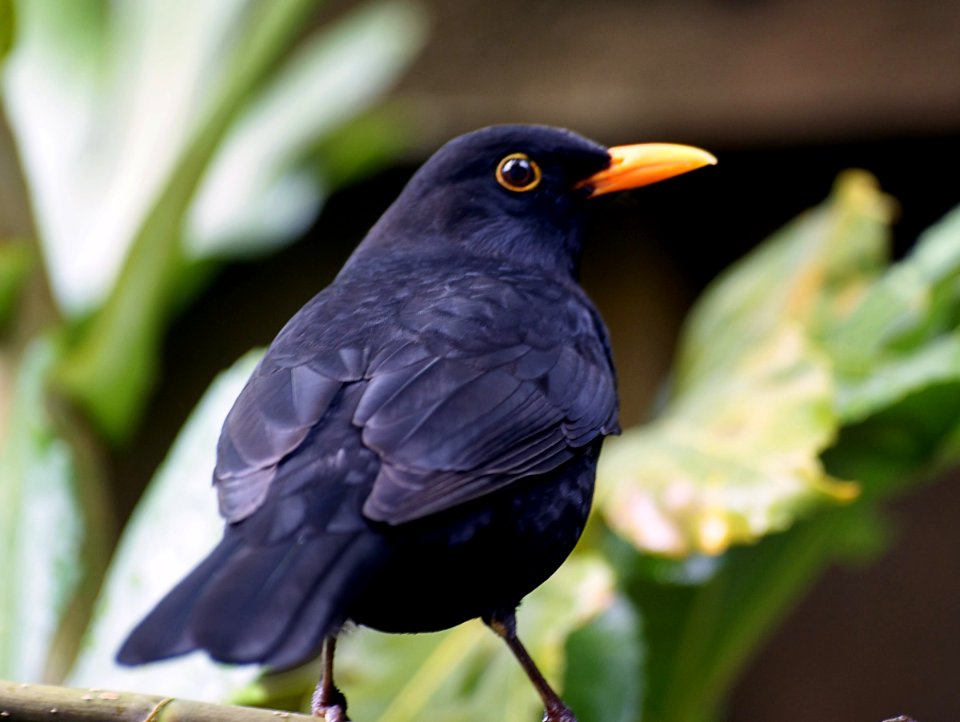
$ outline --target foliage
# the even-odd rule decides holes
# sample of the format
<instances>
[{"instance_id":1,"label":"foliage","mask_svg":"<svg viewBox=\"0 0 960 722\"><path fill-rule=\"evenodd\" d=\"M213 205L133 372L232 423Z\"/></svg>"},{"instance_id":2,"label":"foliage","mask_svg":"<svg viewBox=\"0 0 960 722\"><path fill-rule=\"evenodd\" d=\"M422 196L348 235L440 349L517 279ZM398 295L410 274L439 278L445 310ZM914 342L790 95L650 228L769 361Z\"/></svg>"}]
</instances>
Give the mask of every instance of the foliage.
<instances>
[{"instance_id":1,"label":"foliage","mask_svg":"<svg viewBox=\"0 0 960 722\"><path fill-rule=\"evenodd\" d=\"M84 518L78 496L75 460L68 444L59 438L43 400L43 377L54 358L54 348L49 339L38 339L25 353L13 384L0 461L0 535L4 552L0 559L0 579L19 581L0 585L0 675L18 679L39 679L45 673L48 649L52 646L62 616L76 591L83 563L81 555Z\"/></svg>"},{"instance_id":2,"label":"foliage","mask_svg":"<svg viewBox=\"0 0 960 722\"><path fill-rule=\"evenodd\" d=\"M254 679L256 672L250 668L224 669L197 655L161 663L152 667L124 668L115 664L114 657L127 634L158 600L183 577L218 540L222 531L210 483L218 434L228 411L259 358L259 352L251 352L218 377L187 421L128 524L114 554L108 578L105 580L77 659L67 680L70 685L162 693L190 699L217 700L226 698ZM176 520L176 534L166 534L168 520Z\"/></svg>"},{"instance_id":3,"label":"foliage","mask_svg":"<svg viewBox=\"0 0 960 722\"><path fill-rule=\"evenodd\" d=\"M64 392L84 407L106 436L118 440L131 431L152 385L163 330L171 315L197 287L196 276L206 273L205 261L269 250L295 237L313 217L329 188L319 164L304 162L324 137L364 111L383 91L418 48L422 22L416 8L396 1L371 4L294 44L315 0L214 0L107 4L98 0L79 0L66 6L50 0L22 0L18 6L19 38L6 68L5 101L22 158L53 294L68 322L69 342L57 365L56 377Z\"/></svg>"},{"instance_id":4,"label":"foliage","mask_svg":"<svg viewBox=\"0 0 960 722\"><path fill-rule=\"evenodd\" d=\"M907 259L888 267L890 204L869 176L858 172L842 176L831 200L794 221L717 280L692 311L679 352L674 391L661 415L649 426L628 432L607 450L599 480L602 513L626 541L611 543L626 587L644 619L647 671L643 721L702 722L719 718L726 693L756 645L827 566L843 559L870 557L883 548L885 536L877 501L958 457L955 440L960 406L960 381L949 353L957 333L960 231L960 209L925 234ZM763 537L762 543L731 549L728 545ZM676 561L648 556L669 553Z\"/></svg>"},{"instance_id":5,"label":"foliage","mask_svg":"<svg viewBox=\"0 0 960 722\"><path fill-rule=\"evenodd\" d=\"M302 33L311 0L180 0L141 2L10 0L0 3L0 51L4 56L3 101L22 159L37 228L37 250L20 243L0 248L0 319L15 330L0 353L0 570L17 584L0 584L0 676L114 687L201 699L303 707L316 678L316 665L264 677L252 668L224 669L197 655L133 671L117 669L112 658L122 634L220 534L208 478L219 425L257 356L246 356L216 380L183 429L122 535L102 585L96 571L105 561L90 541L105 471L89 460L104 443L122 444L142 415L166 325L188 302L219 262L274 250L299 233L332 188L378 166L398 145L387 115L367 111L415 51L423 32L417 8L395 1L368 5L312 33ZM792 222L718 279L695 307L684 331L666 405L652 422L611 441L602 456L596 514L574 558L520 608L521 636L583 721L706 722L719 719L728 690L759 643L826 567L847 560L872 558L887 538L879 504L960 455L960 210L928 231L903 261L889 263L891 203L864 172L843 175L830 199ZM502 644L477 621L441 634L399 638L357 629L339 647L340 679L356 719L397 722L416 719L535 719L540 704ZM18 314L22 288L45 272L53 301L43 322L29 327ZM86 588L100 588L92 617L78 601ZM147 101L162 96L162 114Z\"/></svg>"},{"instance_id":6,"label":"foliage","mask_svg":"<svg viewBox=\"0 0 960 722\"><path fill-rule=\"evenodd\" d=\"M419 7L402 0L372 1L311 30L317 0L152 0L128 2L101 0L3 0L0 4L0 84L3 106L19 154L37 237L0 245L0 320L6 332L0 348L0 536L5 554L0 559L0 677L60 680L72 662L106 563L106 470L100 461L104 444L122 445L137 428L153 383L165 328L223 261L276 250L300 234L333 189L379 167L402 143L397 114L374 106L414 56L424 37L425 19ZM84 651L76 674L111 659L102 643ZM154 589L135 579L122 593L132 603L137 583L148 596ZM115 643L114 638L95 625L93 637ZM202 462L186 480L210 475Z\"/></svg>"}]
</instances>

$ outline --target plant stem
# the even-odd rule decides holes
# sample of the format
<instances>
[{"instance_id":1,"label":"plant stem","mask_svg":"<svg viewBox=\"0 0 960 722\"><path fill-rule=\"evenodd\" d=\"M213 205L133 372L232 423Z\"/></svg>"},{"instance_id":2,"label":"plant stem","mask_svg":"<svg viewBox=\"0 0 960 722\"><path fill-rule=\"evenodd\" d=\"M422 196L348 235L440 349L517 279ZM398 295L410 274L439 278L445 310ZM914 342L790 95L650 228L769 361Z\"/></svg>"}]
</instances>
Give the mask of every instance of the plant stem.
<instances>
[{"instance_id":1,"label":"plant stem","mask_svg":"<svg viewBox=\"0 0 960 722\"><path fill-rule=\"evenodd\" d=\"M86 690L42 685L26 684L0 680L0 719L11 722L90 722L106 720L120 720L132 722L179 722L187 720L194 722L274 722L280 721L301 722L315 722L315 718L302 714L190 701L136 693L116 692L94 689Z\"/></svg>"}]
</instances>

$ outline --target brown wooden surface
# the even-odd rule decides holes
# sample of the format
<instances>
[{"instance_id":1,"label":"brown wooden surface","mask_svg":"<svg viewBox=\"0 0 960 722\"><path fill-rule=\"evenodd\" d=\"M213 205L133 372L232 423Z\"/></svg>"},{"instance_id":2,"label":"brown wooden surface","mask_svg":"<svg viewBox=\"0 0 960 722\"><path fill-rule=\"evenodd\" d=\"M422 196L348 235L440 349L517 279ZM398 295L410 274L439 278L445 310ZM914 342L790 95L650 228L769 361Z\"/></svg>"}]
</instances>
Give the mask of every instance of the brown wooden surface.
<instances>
[{"instance_id":1,"label":"brown wooden surface","mask_svg":"<svg viewBox=\"0 0 960 722\"><path fill-rule=\"evenodd\" d=\"M426 0L435 21L427 48L397 92L429 126L423 141L429 144L483 124L508 121L550 122L615 140L640 127L649 130L651 137L690 138L748 145L960 130L960 0L612 0L537 0L522 3L509 0Z\"/></svg>"}]
</instances>

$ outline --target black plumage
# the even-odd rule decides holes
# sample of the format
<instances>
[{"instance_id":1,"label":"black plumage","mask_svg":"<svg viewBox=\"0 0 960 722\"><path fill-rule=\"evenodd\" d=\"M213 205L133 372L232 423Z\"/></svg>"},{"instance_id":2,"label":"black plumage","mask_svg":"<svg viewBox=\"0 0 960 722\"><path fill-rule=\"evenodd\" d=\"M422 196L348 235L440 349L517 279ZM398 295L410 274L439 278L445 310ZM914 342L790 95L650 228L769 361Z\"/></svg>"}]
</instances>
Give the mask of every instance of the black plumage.
<instances>
[{"instance_id":1,"label":"black plumage","mask_svg":"<svg viewBox=\"0 0 960 722\"><path fill-rule=\"evenodd\" d=\"M601 440L618 429L615 377L605 324L576 281L586 211L616 154L569 131L538 126L500 126L465 135L449 143L424 165L356 250L334 282L303 307L279 332L223 424L214 479L226 525L223 541L133 632L117 656L122 663L137 664L203 649L218 661L288 667L313 659L328 641L327 671L315 698L315 712L343 720L345 702L332 683L333 640L348 620L393 633L439 630L479 616L505 637L541 690L550 720L574 719L531 665L513 631L513 611L523 597L547 578L573 549L588 516Z\"/></svg>"}]
</instances>

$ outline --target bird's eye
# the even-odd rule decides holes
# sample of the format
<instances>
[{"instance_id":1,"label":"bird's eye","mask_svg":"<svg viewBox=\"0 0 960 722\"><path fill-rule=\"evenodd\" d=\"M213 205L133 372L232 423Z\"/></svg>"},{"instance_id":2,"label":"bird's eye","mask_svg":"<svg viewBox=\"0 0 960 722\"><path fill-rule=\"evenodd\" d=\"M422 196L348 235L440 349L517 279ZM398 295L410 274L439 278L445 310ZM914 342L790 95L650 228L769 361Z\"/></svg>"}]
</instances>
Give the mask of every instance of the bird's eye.
<instances>
[{"instance_id":1,"label":"bird's eye","mask_svg":"<svg viewBox=\"0 0 960 722\"><path fill-rule=\"evenodd\" d=\"M496 172L496 178L501 185L511 191L522 192L531 190L539 184L541 179L541 172L538 164L523 153L513 153L503 158L498 165Z\"/></svg>"}]
</instances>

